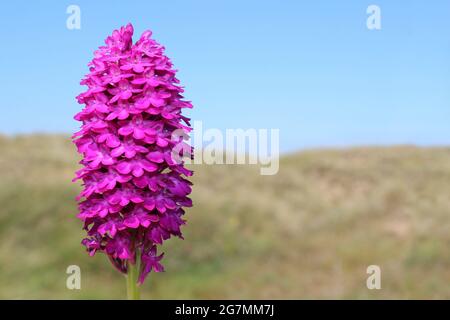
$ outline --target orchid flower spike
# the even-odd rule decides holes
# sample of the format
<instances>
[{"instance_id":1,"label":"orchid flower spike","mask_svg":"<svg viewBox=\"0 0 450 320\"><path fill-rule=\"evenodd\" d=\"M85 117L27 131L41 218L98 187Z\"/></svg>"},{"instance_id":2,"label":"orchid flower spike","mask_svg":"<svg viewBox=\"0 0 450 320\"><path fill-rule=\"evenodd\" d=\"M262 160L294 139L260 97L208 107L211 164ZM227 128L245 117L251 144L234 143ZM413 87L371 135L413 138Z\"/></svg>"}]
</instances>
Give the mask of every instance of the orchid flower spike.
<instances>
[{"instance_id":1,"label":"orchid flower spike","mask_svg":"<svg viewBox=\"0 0 450 320\"><path fill-rule=\"evenodd\" d=\"M137 42L132 42L133 26L129 24L112 33L94 54L94 58L89 64L90 71L81 82L88 89L77 97L78 102L84 105L82 111L75 115L75 119L82 122L81 130L74 134L73 140L82 158L82 169L77 172L75 180L82 179L83 189L79 197L79 218L83 221L87 236L82 242L91 256L100 251L104 253L119 271L126 274L134 267L137 271L135 281L142 284L150 271L160 272L164 270L160 262L164 254L157 254L157 247L172 236L183 237L180 228L185 222L182 218L185 212L183 208L193 206L188 196L191 191L191 184L187 179L193 172L185 168L183 160L174 160L174 151L181 141L173 138L175 132L181 132L187 135L191 130L189 119L181 114L182 108L192 108L192 103L183 100L182 91L171 62L164 54L164 48L151 38L152 32L145 31ZM189 147L188 157L192 157L192 148Z\"/></svg>"}]
</instances>

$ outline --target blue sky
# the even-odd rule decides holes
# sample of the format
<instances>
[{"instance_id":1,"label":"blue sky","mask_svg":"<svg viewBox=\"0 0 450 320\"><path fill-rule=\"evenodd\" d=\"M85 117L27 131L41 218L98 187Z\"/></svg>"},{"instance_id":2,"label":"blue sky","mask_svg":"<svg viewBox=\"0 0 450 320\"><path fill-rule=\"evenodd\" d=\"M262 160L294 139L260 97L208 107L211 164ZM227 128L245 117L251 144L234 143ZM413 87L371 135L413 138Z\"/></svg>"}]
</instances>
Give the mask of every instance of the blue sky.
<instances>
[{"instance_id":1,"label":"blue sky","mask_svg":"<svg viewBox=\"0 0 450 320\"><path fill-rule=\"evenodd\" d=\"M193 101L195 108L189 115L195 120L203 120L203 128L280 128L280 149L288 151L309 147L389 144L450 145L450 1L378 1L332 1L328 0L288 1L80 1L9 1L0 5L1 71L1 103L0 132L9 134L37 132L74 132L80 125L71 118L81 107L73 98L84 89L79 83L95 50L112 30L130 22L134 23L136 34L151 28L156 40L163 44L179 72L178 76L186 90L186 98ZM367 30L366 25L366 9L371 3L381 7L381 30ZM72 3L81 8L81 30L67 30L66 25L66 9Z\"/></svg>"}]
</instances>

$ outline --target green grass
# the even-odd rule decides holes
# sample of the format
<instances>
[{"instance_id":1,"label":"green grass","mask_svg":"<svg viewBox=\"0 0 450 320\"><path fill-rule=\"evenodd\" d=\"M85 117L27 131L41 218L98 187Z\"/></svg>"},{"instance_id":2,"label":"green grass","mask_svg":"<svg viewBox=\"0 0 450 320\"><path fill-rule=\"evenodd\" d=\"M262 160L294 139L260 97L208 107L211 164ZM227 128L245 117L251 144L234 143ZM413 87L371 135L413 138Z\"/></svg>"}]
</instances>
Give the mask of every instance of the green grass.
<instances>
[{"instance_id":1,"label":"green grass","mask_svg":"<svg viewBox=\"0 0 450 320\"><path fill-rule=\"evenodd\" d=\"M194 207L187 211L188 224L184 228L185 240L170 239L165 246L165 273L151 274L142 288L142 297L150 299L171 298L179 299L198 298L281 298L371 298L450 298L450 254L450 148L418 148L405 146L389 148L356 148L344 150L317 150L288 155L281 159L280 172L274 176L260 176L256 166L194 166ZM103 255L89 257L80 244L83 234L80 221L76 217L75 197L81 186L71 183L79 158L67 136L36 136L0 137L0 298L87 299L124 298L126 294L125 278L115 271ZM373 263L382 268L382 290L366 289L366 267ZM81 290L67 290L66 285L66 268L73 264L80 266L82 274Z\"/></svg>"}]
</instances>

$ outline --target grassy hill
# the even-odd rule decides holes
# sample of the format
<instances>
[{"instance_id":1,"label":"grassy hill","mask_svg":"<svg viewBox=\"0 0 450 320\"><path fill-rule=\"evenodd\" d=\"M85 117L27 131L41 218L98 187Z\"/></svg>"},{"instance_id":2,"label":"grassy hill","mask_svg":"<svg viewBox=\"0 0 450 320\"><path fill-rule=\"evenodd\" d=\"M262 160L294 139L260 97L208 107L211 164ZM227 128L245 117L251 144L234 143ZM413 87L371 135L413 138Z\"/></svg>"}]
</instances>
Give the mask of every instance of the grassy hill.
<instances>
[{"instance_id":1,"label":"grassy hill","mask_svg":"<svg viewBox=\"0 0 450 320\"><path fill-rule=\"evenodd\" d=\"M279 175L261 177L256 166L194 166L194 207L187 212L188 225L184 228L185 240L171 239L166 246L165 273L151 274L142 289L142 298L375 298L450 298L450 148L432 148L397 147L307 151L286 156L281 160ZM0 137L0 298L45 298L68 299L125 297L125 279L110 266L103 254L90 258L80 244L83 234L80 221L76 219L76 204L74 198L81 186L71 183L79 159L68 137L36 135L11 138ZM73 264L80 266L82 274L82 290L66 290L66 267ZM368 290L366 286L366 267L375 264L382 269L382 290Z\"/></svg>"}]
</instances>

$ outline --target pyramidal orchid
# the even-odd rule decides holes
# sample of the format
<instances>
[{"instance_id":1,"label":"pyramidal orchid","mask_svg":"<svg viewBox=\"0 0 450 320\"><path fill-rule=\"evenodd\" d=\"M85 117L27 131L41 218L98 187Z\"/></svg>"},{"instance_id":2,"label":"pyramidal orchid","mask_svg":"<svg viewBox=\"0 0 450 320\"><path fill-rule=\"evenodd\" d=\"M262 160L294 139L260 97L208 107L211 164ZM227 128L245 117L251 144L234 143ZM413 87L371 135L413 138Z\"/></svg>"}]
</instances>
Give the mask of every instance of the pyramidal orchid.
<instances>
[{"instance_id":1,"label":"pyramidal orchid","mask_svg":"<svg viewBox=\"0 0 450 320\"><path fill-rule=\"evenodd\" d=\"M181 114L182 108L192 108L191 102L183 100L182 91L171 62L164 54L164 48L151 38L151 31L145 31L137 42L132 42L133 26L129 24L112 33L94 54L94 58L89 64L89 74L80 82L88 88L76 98L79 103L85 105L81 112L75 115L75 119L82 122L81 129L73 135L73 140L82 158L81 162L82 168L77 172L74 180L83 180L83 190L77 198L79 205L79 218L83 221L87 236L82 242L91 256L98 252L106 254L113 265L121 272L127 275L128 298L139 298L137 283L142 284L150 271L160 272L164 270L160 262L163 256L157 252L157 247L172 236L182 237L180 228L185 222L182 218L184 214L183 208L193 206L188 196L191 191L191 184L186 178L193 174L185 167L183 161L176 157L179 144L184 144L182 151L190 156L193 150L183 142L183 136L191 131L189 119Z\"/></svg>"}]
</instances>

